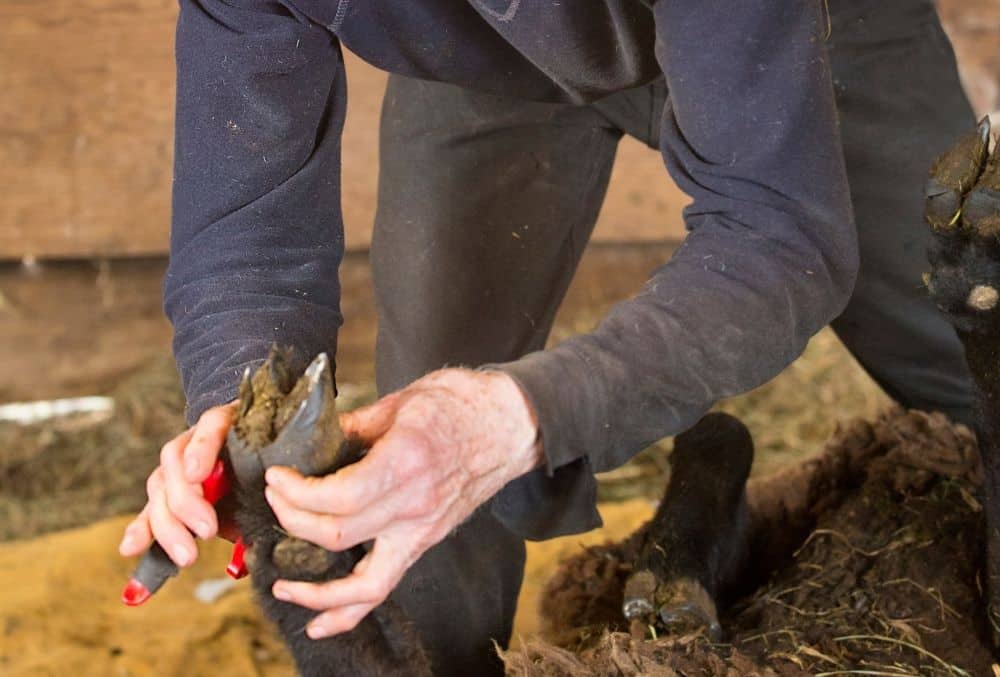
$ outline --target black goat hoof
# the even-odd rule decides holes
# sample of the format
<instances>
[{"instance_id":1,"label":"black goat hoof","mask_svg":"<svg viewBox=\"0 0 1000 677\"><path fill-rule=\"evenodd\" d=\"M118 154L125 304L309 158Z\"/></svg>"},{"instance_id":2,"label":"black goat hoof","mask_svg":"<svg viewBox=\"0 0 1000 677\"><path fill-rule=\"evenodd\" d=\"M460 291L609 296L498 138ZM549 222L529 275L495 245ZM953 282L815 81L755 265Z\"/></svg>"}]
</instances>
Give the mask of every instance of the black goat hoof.
<instances>
[{"instance_id":1,"label":"black goat hoof","mask_svg":"<svg viewBox=\"0 0 1000 677\"><path fill-rule=\"evenodd\" d=\"M730 415L708 414L691 429L677 437L671 461L671 478L665 497L648 527L632 575L626 583L622 613L633 625L640 624L674 634L702 630L716 642L723 637L717 611L718 597L742 570L749 546L748 539L749 526L745 487L753 457L752 438L744 425Z\"/></svg>"},{"instance_id":2,"label":"black goat hoof","mask_svg":"<svg viewBox=\"0 0 1000 677\"><path fill-rule=\"evenodd\" d=\"M627 620L648 620L656 614L656 594L659 582L654 574L648 570L642 570L631 575L628 579L624 589L623 614Z\"/></svg>"},{"instance_id":3,"label":"black goat hoof","mask_svg":"<svg viewBox=\"0 0 1000 677\"><path fill-rule=\"evenodd\" d=\"M316 577L325 573L331 565L331 553L319 546L298 538L288 536L282 539L275 546L272 552L272 561L283 579L302 580Z\"/></svg>"},{"instance_id":4,"label":"black goat hoof","mask_svg":"<svg viewBox=\"0 0 1000 677\"><path fill-rule=\"evenodd\" d=\"M290 376L292 369L283 353L273 348L270 356L261 368L252 374L249 369L245 373L239 391L239 410L227 440L232 466L238 480L247 481L262 478L265 469L275 465L292 467L306 475L326 474L357 459L344 457L343 436L339 426L330 363L326 354L319 354L297 380Z\"/></svg>"},{"instance_id":5,"label":"black goat hoof","mask_svg":"<svg viewBox=\"0 0 1000 677\"><path fill-rule=\"evenodd\" d=\"M957 330L975 386L975 425L984 472L983 500L987 531L986 545L985 606L994 646L1000 651L1000 369L1000 195L1000 149L989 153L990 119L984 118L975 130L935 160L926 192L925 216L934 234L934 242L928 254L932 270L923 277L931 298Z\"/></svg>"},{"instance_id":6,"label":"black goat hoof","mask_svg":"<svg viewBox=\"0 0 1000 677\"><path fill-rule=\"evenodd\" d=\"M961 225L964 199L976 184L987 161L990 129L989 118L984 118L974 131L962 138L935 160L925 187L925 218L935 232L947 233L959 230Z\"/></svg>"},{"instance_id":7,"label":"black goat hoof","mask_svg":"<svg viewBox=\"0 0 1000 677\"><path fill-rule=\"evenodd\" d=\"M670 581L660 581L650 570L642 570L632 575L626 583L623 612L627 620L647 626L658 627L669 634L680 635L702 631L713 641L720 641L723 636L715 603L708 591L694 579L681 578Z\"/></svg>"},{"instance_id":8,"label":"black goat hoof","mask_svg":"<svg viewBox=\"0 0 1000 677\"><path fill-rule=\"evenodd\" d=\"M925 193L925 217L936 237L929 254L932 270L923 277L933 301L959 331L985 333L1000 330L1000 152L988 153L990 128L989 118L984 118L975 130L940 156L933 165Z\"/></svg>"}]
</instances>

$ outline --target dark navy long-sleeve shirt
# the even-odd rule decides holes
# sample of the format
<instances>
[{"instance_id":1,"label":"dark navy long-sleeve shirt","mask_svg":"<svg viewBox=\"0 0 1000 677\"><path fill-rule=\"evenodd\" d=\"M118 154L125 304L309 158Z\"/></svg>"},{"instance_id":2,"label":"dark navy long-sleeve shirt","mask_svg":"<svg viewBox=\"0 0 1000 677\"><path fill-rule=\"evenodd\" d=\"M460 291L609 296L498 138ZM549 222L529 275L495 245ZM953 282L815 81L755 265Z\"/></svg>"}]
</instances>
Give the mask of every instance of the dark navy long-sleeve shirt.
<instances>
[{"instance_id":1,"label":"dark navy long-sleeve shirt","mask_svg":"<svg viewBox=\"0 0 1000 677\"><path fill-rule=\"evenodd\" d=\"M404 0L182 0L177 36L176 160L170 264L165 283L165 309L175 328L174 348L193 420L208 407L233 399L242 369L262 359L273 342L295 346L305 354L335 350L340 323L338 269L344 248L340 203L340 143L347 90L340 49L344 45L381 69L527 99L583 102L664 76L669 90L660 137L664 164L680 187L694 199L683 215L690 234L671 260L653 273L640 295L616 305L594 331L501 366L519 382L538 414L547 467L513 483L494 501L494 510L509 526L532 538L594 527L592 472L619 466L647 444L692 425L717 399L751 389L771 378L799 354L810 336L839 313L849 298L857 268L856 241L817 0Z\"/></svg>"}]
</instances>

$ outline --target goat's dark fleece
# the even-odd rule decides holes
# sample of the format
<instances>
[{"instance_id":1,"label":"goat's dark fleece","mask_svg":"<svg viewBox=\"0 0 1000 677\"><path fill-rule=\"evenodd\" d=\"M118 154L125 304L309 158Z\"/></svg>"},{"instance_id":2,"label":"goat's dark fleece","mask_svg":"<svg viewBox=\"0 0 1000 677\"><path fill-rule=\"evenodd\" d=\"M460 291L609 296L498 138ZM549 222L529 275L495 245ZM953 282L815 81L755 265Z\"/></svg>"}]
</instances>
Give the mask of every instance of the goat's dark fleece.
<instances>
[{"instance_id":1,"label":"goat's dark fleece","mask_svg":"<svg viewBox=\"0 0 1000 677\"><path fill-rule=\"evenodd\" d=\"M355 677L404 676L431 675L429 662L421 649L420 641L405 615L394 603L388 601L375 609L352 632L319 640L310 639L304 631L309 621L317 615L315 611L274 598L271 592L272 585L282 576L268 554L284 537L263 494L263 481L239 487L239 505L236 519L244 537L253 543L252 583L259 603L268 619L276 624L294 659L301 677L328 677L338 675ZM359 546L342 553L328 553L328 566L323 572L316 574L300 573L297 580L324 581L348 575L366 551Z\"/></svg>"},{"instance_id":2,"label":"goat's dark fleece","mask_svg":"<svg viewBox=\"0 0 1000 677\"><path fill-rule=\"evenodd\" d=\"M431 667L415 630L399 607L389 600L375 609L351 632L314 641L305 634L305 628L318 612L273 598L271 590L278 578L319 582L347 576L366 552L360 545L344 552L330 552L285 534L265 498L264 469L273 464L293 465L308 475L334 471L359 459L365 451L358 441L342 437L333 407L332 384L325 361L322 365L327 372L311 384L306 383L308 373L293 390L286 374L281 353L274 351L252 380L246 377L241 393L241 405L228 440L228 469L236 499L235 519L244 540L250 545L249 567L256 596L267 618L276 624L303 677L327 677L337 675L359 677L432 675ZM332 459L329 468L309 468ZM280 557L281 550L301 555ZM328 411L309 411L309 407L322 407ZM316 398L315 388L327 389ZM302 435L288 443L293 433Z\"/></svg>"},{"instance_id":3,"label":"goat's dark fleece","mask_svg":"<svg viewBox=\"0 0 1000 677\"><path fill-rule=\"evenodd\" d=\"M1000 647L1000 149L988 154L990 123L986 117L976 130L943 154L932 167L926 190L926 218L935 235L934 244L929 254L932 270L924 279L931 297L953 324L963 344L974 383L976 431L984 470L983 500L987 527L986 550L986 583L988 598L988 614L995 645Z\"/></svg>"}]
</instances>

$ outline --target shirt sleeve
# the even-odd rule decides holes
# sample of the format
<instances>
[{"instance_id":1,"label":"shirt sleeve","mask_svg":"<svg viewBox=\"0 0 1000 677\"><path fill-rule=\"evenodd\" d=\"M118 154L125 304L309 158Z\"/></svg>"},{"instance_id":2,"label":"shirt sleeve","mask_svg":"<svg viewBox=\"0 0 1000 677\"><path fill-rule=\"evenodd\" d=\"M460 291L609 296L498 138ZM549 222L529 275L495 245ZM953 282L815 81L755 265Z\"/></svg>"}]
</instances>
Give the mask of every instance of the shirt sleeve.
<instances>
[{"instance_id":1,"label":"shirt sleeve","mask_svg":"<svg viewBox=\"0 0 1000 677\"><path fill-rule=\"evenodd\" d=\"M340 207L340 141L345 109L345 79L339 44L331 33L278 2L263 0L181 0L176 47L178 77L171 255L164 285L164 308L175 329L174 349L188 401L187 417L192 422L207 408L233 399L243 369L262 361L272 343L293 346L304 355L334 351L341 319L338 267L343 254L343 228Z\"/></svg>"},{"instance_id":2,"label":"shirt sleeve","mask_svg":"<svg viewBox=\"0 0 1000 677\"><path fill-rule=\"evenodd\" d=\"M654 272L638 296L616 305L593 331L500 367L519 382L537 412L549 476L562 492L592 493L592 472L616 467L654 441L692 426L718 399L741 393L768 381L800 354L809 338L842 311L852 291L857 271L857 246L818 3L793 1L661 0L653 5L657 32L657 57L668 81L669 97L662 119L661 150L669 173L693 200L684 215L689 235L670 261ZM577 510L567 517L550 515L529 535L538 536L592 526L597 518ZM541 472L530 489L512 489L530 497L553 493L540 487Z\"/></svg>"}]
</instances>

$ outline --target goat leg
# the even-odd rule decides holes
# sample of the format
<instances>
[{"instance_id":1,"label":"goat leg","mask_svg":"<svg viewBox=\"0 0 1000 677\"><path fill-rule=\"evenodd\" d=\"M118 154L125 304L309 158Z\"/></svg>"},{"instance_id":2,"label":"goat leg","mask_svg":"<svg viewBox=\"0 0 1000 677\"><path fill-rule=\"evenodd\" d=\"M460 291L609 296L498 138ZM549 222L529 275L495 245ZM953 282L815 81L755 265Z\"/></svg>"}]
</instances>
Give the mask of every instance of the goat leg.
<instances>
[{"instance_id":1,"label":"goat leg","mask_svg":"<svg viewBox=\"0 0 1000 677\"><path fill-rule=\"evenodd\" d=\"M716 604L720 592L743 564L748 546L748 514L745 488L753 457L753 443L749 432L741 422L726 414L714 413L706 416L691 429L677 436L671 460L671 477L667 492L646 532L634 569L625 586L623 613L637 631L655 625L675 634L704 628L714 640L722 639Z\"/></svg>"},{"instance_id":2,"label":"goat leg","mask_svg":"<svg viewBox=\"0 0 1000 677\"><path fill-rule=\"evenodd\" d=\"M988 152L990 133L989 118L984 118L975 130L940 156L933 165L925 194L925 217L935 236L929 255L932 270L923 277L931 298L954 326L963 346L974 383L975 425L984 472L983 501L986 520L986 608L995 647L1000 648L1000 302L1000 151Z\"/></svg>"},{"instance_id":3,"label":"goat leg","mask_svg":"<svg viewBox=\"0 0 1000 677\"><path fill-rule=\"evenodd\" d=\"M361 545L344 552L332 552L284 533L264 496L264 471L275 464L293 467L306 475L326 475L360 459L364 451L360 444L343 436L336 413L330 367L325 354L316 358L298 381L292 381L284 353L273 349L266 363L252 375L247 372L240 390L240 407L227 441L230 467L237 502L236 521L250 549L248 558L253 587L266 616L277 625L296 662L299 674L308 677L331 675L355 675L362 677L389 675L431 675L431 668L415 630L402 611L390 600L375 608L352 632L317 640L309 639L304 630L317 612L274 598L270 589L279 578L319 582L349 575L366 551Z\"/></svg>"}]
</instances>

